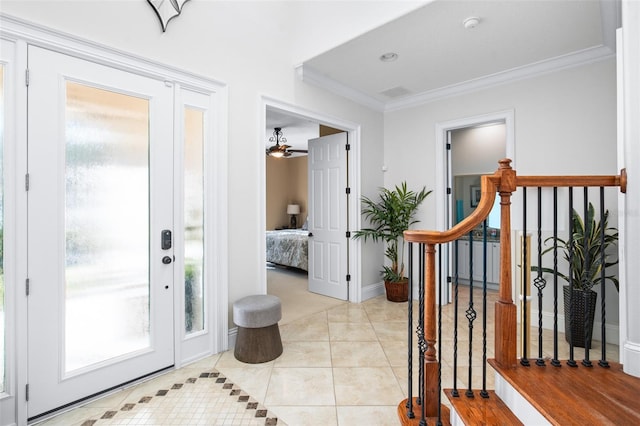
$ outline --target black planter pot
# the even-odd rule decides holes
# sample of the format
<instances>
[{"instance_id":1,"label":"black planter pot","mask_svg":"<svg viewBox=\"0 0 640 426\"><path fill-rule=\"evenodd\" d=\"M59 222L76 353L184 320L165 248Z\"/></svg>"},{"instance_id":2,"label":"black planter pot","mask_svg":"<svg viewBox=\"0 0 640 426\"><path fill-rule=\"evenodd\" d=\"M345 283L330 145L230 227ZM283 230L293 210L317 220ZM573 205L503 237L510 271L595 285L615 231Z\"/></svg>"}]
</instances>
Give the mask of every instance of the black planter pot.
<instances>
[{"instance_id":1,"label":"black planter pot","mask_svg":"<svg viewBox=\"0 0 640 426\"><path fill-rule=\"evenodd\" d=\"M592 333L597 299L597 293L591 290L573 289L572 293L568 285L563 287L564 299L565 321L565 335L566 341L576 347L587 347L591 348Z\"/></svg>"}]
</instances>

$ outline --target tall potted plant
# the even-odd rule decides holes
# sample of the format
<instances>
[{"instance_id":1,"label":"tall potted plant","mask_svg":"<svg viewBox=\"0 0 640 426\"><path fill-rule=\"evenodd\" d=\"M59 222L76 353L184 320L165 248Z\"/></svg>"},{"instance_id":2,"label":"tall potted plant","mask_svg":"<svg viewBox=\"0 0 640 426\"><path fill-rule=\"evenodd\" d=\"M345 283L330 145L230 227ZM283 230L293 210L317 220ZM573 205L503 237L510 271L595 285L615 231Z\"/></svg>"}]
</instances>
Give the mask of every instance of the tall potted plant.
<instances>
[{"instance_id":1,"label":"tall potted plant","mask_svg":"<svg viewBox=\"0 0 640 426\"><path fill-rule=\"evenodd\" d=\"M568 285L563 286L565 317L565 337L567 341L578 347L590 347L597 297L597 293L592 289L595 285L604 284L609 280L618 290L619 282L616 276L611 274L602 277L602 270L617 264L618 260L617 256L613 257L618 240L618 229L608 226L609 210L605 211L600 220L596 220L594 206L589 202L585 219L574 209L572 213L572 238L565 239L555 238L558 250L562 250L564 258L569 266L569 271L566 275L558 270L557 275L566 281ZM535 266L531 268L536 271L540 268L541 272L554 273L553 269L545 267L539 268ZM544 249L543 254L553 251L554 246ZM545 244L555 239L550 237L545 240ZM600 238L604 228L604 239Z\"/></svg>"},{"instance_id":2,"label":"tall potted plant","mask_svg":"<svg viewBox=\"0 0 640 426\"><path fill-rule=\"evenodd\" d=\"M361 198L363 209L362 214L369 223L371 227L354 232L354 238L363 238L366 242L369 238L375 242L382 241L386 244L385 253L386 258L390 261L390 265L383 265L382 273L385 284L387 299L396 302L403 302L408 300L408 279L405 275L404 254L404 245L403 232L416 222L414 216L419 206L432 191L427 191L424 186L420 192L408 191L406 181L392 189L380 188L378 200L373 200L365 196Z\"/></svg>"}]
</instances>

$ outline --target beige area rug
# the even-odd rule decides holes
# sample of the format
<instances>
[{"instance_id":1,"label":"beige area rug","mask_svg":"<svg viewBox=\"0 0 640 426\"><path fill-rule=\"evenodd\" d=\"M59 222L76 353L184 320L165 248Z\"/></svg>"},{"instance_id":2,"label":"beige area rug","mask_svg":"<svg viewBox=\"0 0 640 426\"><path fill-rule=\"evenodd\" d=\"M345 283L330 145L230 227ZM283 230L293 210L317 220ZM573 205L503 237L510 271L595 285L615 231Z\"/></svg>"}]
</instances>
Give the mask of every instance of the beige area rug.
<instances>
[{"instance_id":1,"label":"beige area rug","mask_svg":"<svg viewBox=\"0 0 640 426\"><path fill-rule=\"evenodd\" d=\"M308 279L307 274L303 271L291 270L279 267L267 269L267 293L281 298L283 316L279 324L284 325L313 314L347 303L346 301L320 295L308 291Z\"/></svg>"}]
</instances>

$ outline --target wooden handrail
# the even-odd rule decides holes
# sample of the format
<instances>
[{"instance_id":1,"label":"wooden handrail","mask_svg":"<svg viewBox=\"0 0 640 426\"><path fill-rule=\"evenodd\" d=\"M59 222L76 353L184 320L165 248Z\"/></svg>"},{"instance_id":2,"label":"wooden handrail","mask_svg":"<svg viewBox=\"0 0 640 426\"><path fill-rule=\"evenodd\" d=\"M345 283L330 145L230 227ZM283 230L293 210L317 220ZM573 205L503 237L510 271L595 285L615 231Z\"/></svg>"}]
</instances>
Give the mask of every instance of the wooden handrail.
<instances>
[{"instance_id":1,"label":"wooden handrail","mask_svg":"<svg viewBox=\"0 0 640 426\"><path fill-rule=\"evenodd\" d=\"M410 242L430 244L440 244L453 241L463 236L482 223L488 216L492 208L495 200L497 187L495 183L496 179L495 176L486 175L481 177L481 198L475 210L462 221L450 229L443 231L409 230L403 232L405 241Z\"/></svg>"},{"instance_id":2,"label":"wooden handrail","mask_svg":"<svg viewBox=\"0 0 640 426\"><path fill-rule=\"evenodd\" d=\"M619 186L621 193L626 193L627 180L626 169L622 169L620 175L594 175L572 176L516 176L516 186L519 187L614 187Z\"/></svg>"}]
</instances>

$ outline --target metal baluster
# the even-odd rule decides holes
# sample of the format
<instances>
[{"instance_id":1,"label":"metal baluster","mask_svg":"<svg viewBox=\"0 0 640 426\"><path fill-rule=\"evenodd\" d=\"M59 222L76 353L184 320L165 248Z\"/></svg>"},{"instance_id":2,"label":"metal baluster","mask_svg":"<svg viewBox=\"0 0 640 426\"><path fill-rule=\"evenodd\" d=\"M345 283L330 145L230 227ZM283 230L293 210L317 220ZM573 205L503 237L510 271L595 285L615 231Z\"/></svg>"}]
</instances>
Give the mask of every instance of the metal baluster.
<instances>
[{"instance_id":1,"label":"metal baluster","mask_svg":"<svg viewBox=\"0 0 640 426\"><path fill-rule=\"evenodd\" d=\"M588 292L582 292L584 312L584 335L585 357L582 361L582 365L586 367L592 367L592 364L590 360L590 348L591 344L590 331L592 327L590 323L590 315L588 311L588 305L587 300L588 296ZM588 249L588 236L591 232L590 226L592 221L587 220L588 216L588 187L585 186L583 190L584 192L584 227L583 248L585 265L583 267L583 272L591 262L590 257L591 254ZM586 283L581 283L584 290ZM583 279L586 279L586 273Z\"/></svg>"},{"instance_id":2,"label":"metal baluster","mask_svg":"<svg viewBox=\"0 0 640 426\"><path fill-rule=\"evenodd\" d=\"M454 327L453 352L453 382L451 395L454 397L459 397L459 393L457 387L457 359L458 337L458 300L459 284L458 261L457 252L458 254L458 240L455 240L454 244L456 256L454 280L453 286L454 288L454 310L453 314L454 318L454 322L453 329Z\"/></svg>"},{"instance_id":3,"label":"metal baluster","mask_svg":"<svg viewBox=\"0 0 640 426\"><path fill-rule=\"evenodd\" d=\"M414 261L413 256L413 244L411 241L408 245L408 254L409 262L408 266L409 284L408 307L408 327L407 325L408 333L408 397L406 406L407 408L407 417L411 419L416 418L413 409L412 379L413 371L412 363L413 355L413 287L414 283L413 264Z\"/></svg>"},{"instance_id":4,"label":"metal baluster","mask_svg":"<svg viewBox=\"0 0 640 426\"><path fill-rule=\"evenodd\" d=\"M476 311L474 310L473 291L474 287L473 272L473 237L471 232L470 235L470 253L469 266L470 264L469 272L470 276L469 295L470 300L465 315L468 321L468 345L469 343L468 359L469 363L468 368L468 386L465 395L470 398L474 397L472 389L472 373L473 369L472 365L473 341L473 323L476 317Z\"/></svg>"},{"instance_id":5,"label":"metal baluster","mask_svg":"<svg viewBox=\"0 0 640 426\"><path fill-rule=\"evenodd\" d=\"M442 246L438 244L438 269L439 273L438 310L437 326L438 330L438 353L437 357L440 361L438 364L438 417L436 422L436 426L442 426L442 305L443 282L442 263Z\"/></svg>"},{"instance_id":6,"label":"metal baluster","mask_svg":"<svg viewBox=\"0 0 640 426\"><path fill-rule=\"evenodd\" d=\"M573 187L569 187L569 235L568 239L569 247L569 295L570 299L569 304L569 318L566 318L567 314L565 311L565 321L570 321L570 319L573 315L574 309L574 303L572 299L573 291L574 274L573 269L574 247L573 242L574 240L573 235L574 231L573 214ZM573 340L568 336L569 343L569 359L566 364L572 367L577 367L574 357L574 349ZM571 331L571 324L569 323L568 331Z\"/></svg>"},{"instance_id":7,"label":"metal baluster","mask_svg":"<svg viewBox=\"0 0 640 426\"><path fill-rule=\"evenodd\" d=\"M601 318L602 352L601 358L598 363L602 367L609 368L610 366L607 360L606 351L607 342L606 335L606 283L605 279L606 275L605 251L601 250L600 255L600 259L602 267L600 276L601 282ZM601 220L600 241L601 247L605 248L605 213L606 215L604 204L604 187L600 187L600 216Z\"/></svg>"},{"instance_id":8,"label":"metal baluster","mask_svg":"<svg viewBox=\"0 0 640 426\"><path fill-rule=\"evenodd\" d=\"M554 343L553 348L554 352L551 364L556 367L561 367L561 363L558 359L558 246L557 242L558 232L558 204L557 187L553 187L553 234L554 238L553 255L554 280L553 285L554 299L553 297L554 311L554 328L553 339Z\"/></svg>"},{"instance_id":9,"label":"metal baluster","mask_svg":"<svg viewBox=\"0 0 640 426\"><path fill-rule=\"evenodd\" d=\"M418 336L419 354L419 384L418 388L419 395L416 402L421 405L421 423L426 422L425 411L425 396L424 373L425 353L427 349L427 345L424 336L425 293L425 247L424 243L419 243L419 311L418 328L417 332Z\"/></svg>"},{"instance_id":10,"label":"metal baluster","mask_svg":"<svg viewBox=\"0 0 640 426\"><path fill-rule=\"evenodd\" d=\"M538 259L537 276L534 280L534 284L538 291L537 297L538 301L538 357L536 361L536 365L541 366L545 366L546 364L543 357L543 311L542 303L543 299L543 290L546 286L546 281L543 277L542 266L542 187L537 187L537 216L538 222L537 231L538 253Z\"/></svg>"},{"instance_id":11,"label":"metal baluster","mask_svg":"<svg viewBox=\"0 0 640 426\"><path fill-rule=\"evenodd\" d=\"M528 351L528 340L526 337L528 336L527 329L529 326L527 322L528 315L527 314L527 307L526 292L524 291L525 287L529 283L524 283L524 280L528 275L526 271L529 266L527 263L527 193L527 187L523 187L523 241L523 263L521 266L521 275L523 278L522 287L523 291L522 298L522 334L521 338L522 342L522 355L519 363L524 366L531 366L527 357Z\"/></svg>"},{"instance_id":12,"label":"metal baluster","mask_svg":"<svg viewBox=\"0 0 640 426\"><path fill-rule=\"evenodd\" d=\"M480 393L481 397L486 398L490 397L486 387L486 380L487 374L486 370L487 360L487 221L485 218L483 229L483 245L484 251L483 262L484 266L483 279L483 293L482 302L483 310L482 325L483 329L482 338L483 353L482 372L482 389Z\"/></svg>"}]
</instances>

